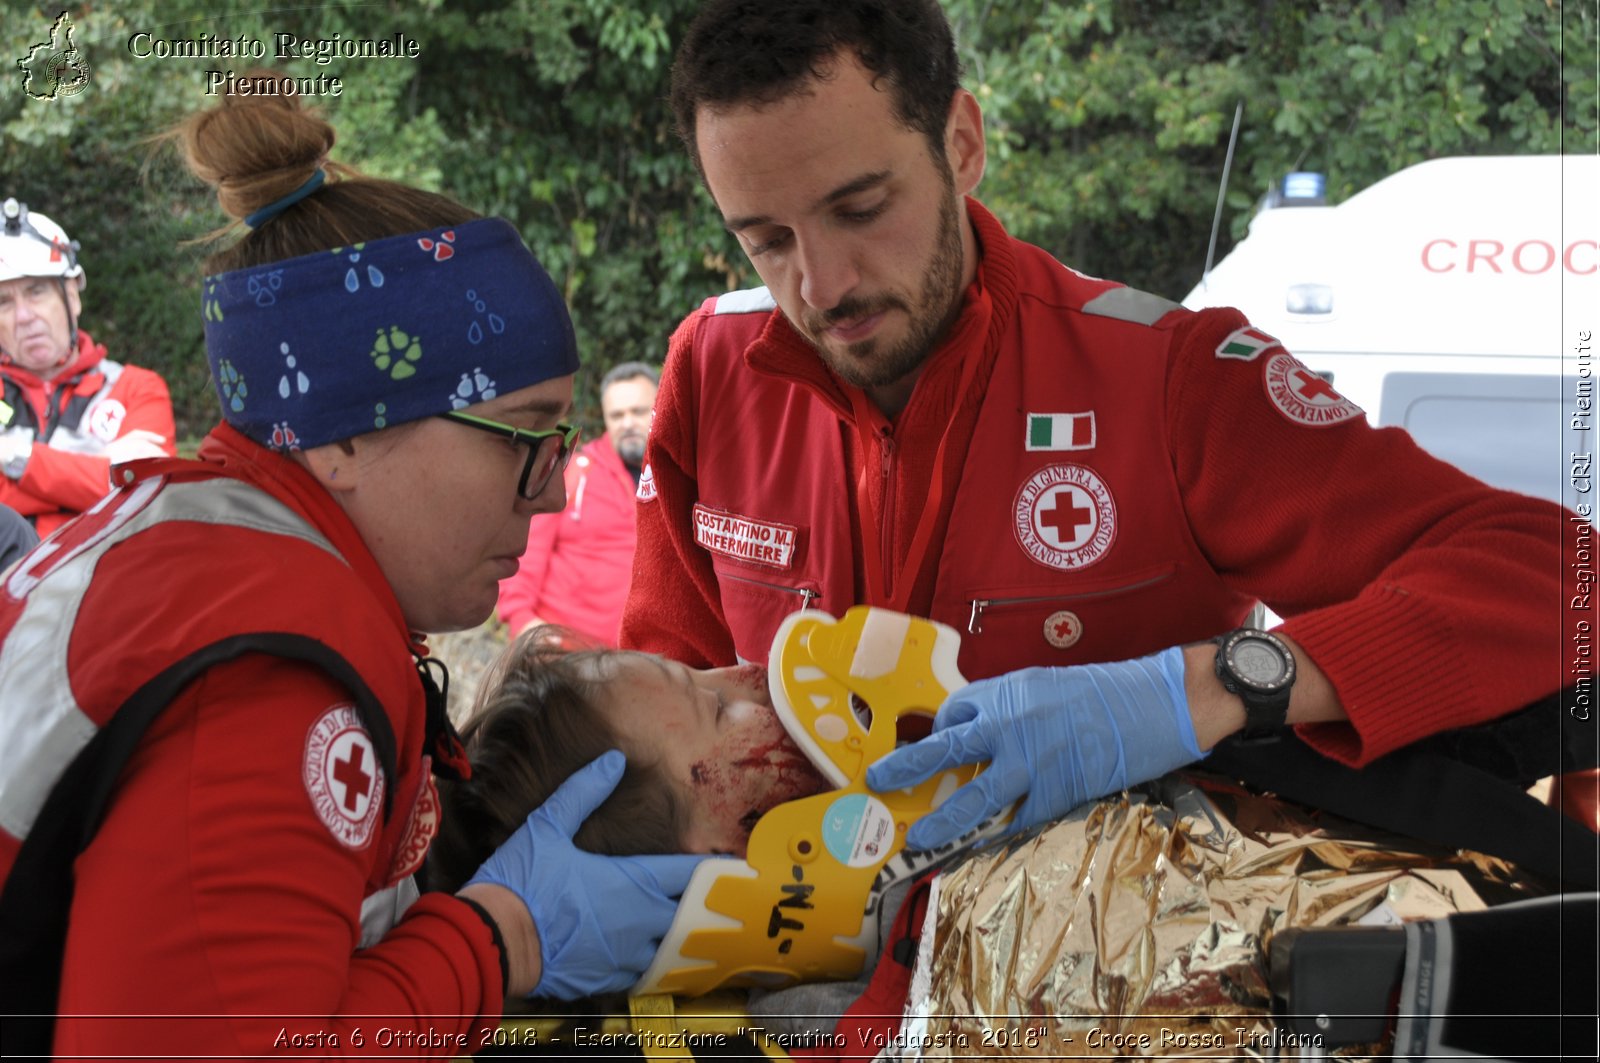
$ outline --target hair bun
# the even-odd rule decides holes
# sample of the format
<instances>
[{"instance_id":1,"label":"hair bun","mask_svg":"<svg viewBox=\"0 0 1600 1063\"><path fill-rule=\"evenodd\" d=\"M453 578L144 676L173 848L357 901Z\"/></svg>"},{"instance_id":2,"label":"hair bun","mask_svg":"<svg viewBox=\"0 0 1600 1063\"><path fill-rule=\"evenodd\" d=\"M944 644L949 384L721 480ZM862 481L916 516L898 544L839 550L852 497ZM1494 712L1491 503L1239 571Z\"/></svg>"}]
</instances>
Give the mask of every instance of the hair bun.
<instances>
[{"instance_id":1,"label":"hair bun","mask_svg":"<svg viewBox=\"0 0 1600 1063\"><path fill-rule=\"evenodd\" d=\"M279 93L227 94L218 105L190 116L176 130L189 170L216 190L219 205L228 216L240 220L297 189L323 164L336 139L333 127L317 113L303 108L292 89L285 93L282 87L293 80L277 71L251 70L234 81L258 90L273 82Z\"/></svg>"}]
</instances>

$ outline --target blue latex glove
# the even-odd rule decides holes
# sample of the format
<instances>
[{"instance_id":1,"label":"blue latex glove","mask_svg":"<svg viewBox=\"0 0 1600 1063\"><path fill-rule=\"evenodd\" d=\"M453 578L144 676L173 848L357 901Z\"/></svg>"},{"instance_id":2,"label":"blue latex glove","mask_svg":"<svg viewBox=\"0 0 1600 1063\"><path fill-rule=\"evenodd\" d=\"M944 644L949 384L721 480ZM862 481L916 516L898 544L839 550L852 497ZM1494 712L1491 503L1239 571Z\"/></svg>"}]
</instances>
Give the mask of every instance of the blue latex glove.
<instances>
[{"instance_id":1,"label":"blue latex glove","mask_svg":"<svg viewBox=\"0 0 1600 1063\"><path fill-rule=\"evenodd\" d=\"M574 847L571 839L587 817L611 794L626 768L623 754L612 750L571 775L477 871L468 884L489 883L509 888L526 904L537 930L542 954L541 978L533 994L567 1000L630 987L648 967L676 912L677 900L704 856L672 855L629 857L600 856Z\"/></svg>"},{"instance_id":2,"label":"blue latex glove","mask_svg":"<svg viewBox=\"0 0 1600 1063\"><path fill-rule=\"evenodd\" d=\"M937 712L932 734L881 759L867 770L867 784L879 792L908 788L954 766L989 761L991 765L910 828L907 847L927 850L948 844L1026 796L1010 827L1015 832L1055 819L1082 803L1156 777L1200 758L1184 686L1184 660L1180 646L1152 656L1107 664L1027 669L972 683L953 694Z\"/></svg>"}]
</instances>

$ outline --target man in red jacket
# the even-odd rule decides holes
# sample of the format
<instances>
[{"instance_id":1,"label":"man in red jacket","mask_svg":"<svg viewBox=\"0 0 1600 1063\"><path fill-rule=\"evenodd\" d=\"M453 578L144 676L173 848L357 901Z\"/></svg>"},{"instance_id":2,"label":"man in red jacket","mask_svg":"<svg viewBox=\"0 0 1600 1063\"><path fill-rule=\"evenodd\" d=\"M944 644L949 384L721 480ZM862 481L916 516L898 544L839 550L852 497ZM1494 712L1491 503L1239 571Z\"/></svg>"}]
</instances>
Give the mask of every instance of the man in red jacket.
<instances>
[{"instance_id":1,"label":"man in red jacket","mask_svg":"<svg viewBox=\"0 0 1600 1063\"><path fill-rule=\"evenodd\" d=\"M933 734L876 764L868 781L881 791L910 785L956 763L990 761L990 768L910 829L909 846L945 844L1017 800L1019 829L1198 759L1228 735L1274 736L1289 724L1326 756L1357 766L1435 732L1496 718L1559 689L1560 507L1493 489L1423 452L1402 430L1370 428L1361 410L1234 310L1187 311L1161 298L1080 274L1014 237L972 196L986 165L982 113L960 78L950 27L935 0L800 1L766 5L708 0L678 49L671 92L676 119L726 228L736 236L766 287L713 298L680 325L670 346L650 444L651 493L640 491L637 560L621 641L699 666L763 660L782 616L810 604L838 614L857 602L890 606L965 629L960 669L973 683L940 708ZM1271 633L1244 626L1256 600L1288 619Z\"/></svg>"},{"instance_id":2,"label":"man in red jacket","mask_svg":"<svg viewBox=\"0 0 1600 1063\"><path fill-rule=\"evenodd\" d=\"M627 597L635 544L635 501L659 377L656 369L637 361L621 363L608 372L601 382L601 405L606 434L582 447L565 472L567 507L562 512L540 516L532 522L527 546L516 574L500 583L498 615L515 634L541 623L560 625L600 645L615 646L622 612Z\"/></svg>"},{"instance_id":3,"label":"man in red jacket","mask_svg":"<svg viewBox=\"0 0 1600 1063\"><path fill-rule=\"evenodd\" d=\"M77 245L54 221L12 198L0 206L0 379L4 387L0 416L0 501L29 519L42 537L87 508L110 491L110 465L131 459L174 454L174 421L167 385L156 372L116 362L78 325L86 276L77 258Z\"/></svg>"}]
</instances>

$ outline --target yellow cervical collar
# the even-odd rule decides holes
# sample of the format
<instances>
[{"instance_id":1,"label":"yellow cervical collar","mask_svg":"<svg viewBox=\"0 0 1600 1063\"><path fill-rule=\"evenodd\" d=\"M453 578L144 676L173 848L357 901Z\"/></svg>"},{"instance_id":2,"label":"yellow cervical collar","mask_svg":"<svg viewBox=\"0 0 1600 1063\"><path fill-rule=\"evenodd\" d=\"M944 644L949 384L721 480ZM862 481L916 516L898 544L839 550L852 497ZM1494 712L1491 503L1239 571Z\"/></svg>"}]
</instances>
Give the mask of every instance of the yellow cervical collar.
<instances>
[{"instance_id":1,"label":"yellow cervical collar","mask_svg":"<svg viewBox=\"0 0 1600 1063\"><path fill-rule=\"evenodd\" d=\"M977 772L972 766L947 771L910 790L877 795L865 786L866 767L895 748L898 721L905 715L932 716L948 695L966 684L956 666L960 635L945 625L875 607L855 607L838 620L813 609L795 613L778 629L768 665L772 701L789 734L837 789L779 805L761 817L752 831L746 859L708 859L697 870L654 962L634 991L699 995L723 986L781 986L795 981L849 978L858 973L868 952L877 950L875 908L884 886L937 862L949 852L902 853L906 829ZM852 695L870 709L870 725L853 708Z\"/></svg>"}]
</instances>

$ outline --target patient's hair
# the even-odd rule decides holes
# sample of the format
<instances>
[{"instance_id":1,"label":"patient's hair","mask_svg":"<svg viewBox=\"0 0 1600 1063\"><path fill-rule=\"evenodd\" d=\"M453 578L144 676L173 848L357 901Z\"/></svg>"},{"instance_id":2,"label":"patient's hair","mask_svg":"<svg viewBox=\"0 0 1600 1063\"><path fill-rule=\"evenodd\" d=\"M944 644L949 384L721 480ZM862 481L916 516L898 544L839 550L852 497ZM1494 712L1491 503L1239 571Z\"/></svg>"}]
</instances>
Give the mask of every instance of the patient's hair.
<instances>
[{"instance_id":1,"label":"patient's hair","mask_svg":"<svg viewBox=\"0 0 1600 1063\"><path fill-rule=\"evenodd\" d=\"M463 735L472 769L468 780L440 783L443 818L429 855L429 886L454 892L469 880L480 865L574 772L610 749L624 748L624 742L596 707L609 676L614 673L613 650L564 650L551 641L553 635L570 642L572 634L545 626L531 629L515 639L486 674ZM624 774L612 795L586 820L575 836L576 845L591 852L618 855L683 852L684 808L657 765L631 756Z\"/></svg>"}]
</instances>

